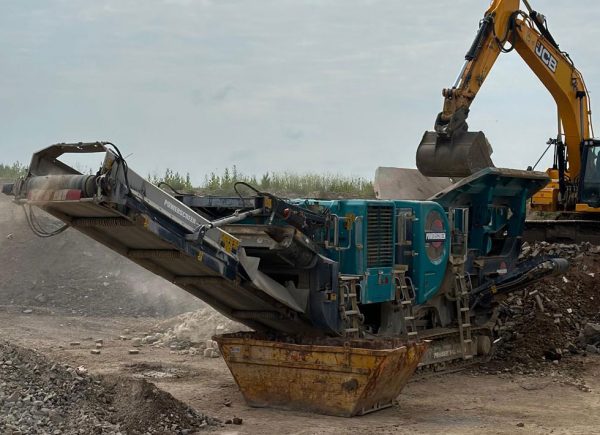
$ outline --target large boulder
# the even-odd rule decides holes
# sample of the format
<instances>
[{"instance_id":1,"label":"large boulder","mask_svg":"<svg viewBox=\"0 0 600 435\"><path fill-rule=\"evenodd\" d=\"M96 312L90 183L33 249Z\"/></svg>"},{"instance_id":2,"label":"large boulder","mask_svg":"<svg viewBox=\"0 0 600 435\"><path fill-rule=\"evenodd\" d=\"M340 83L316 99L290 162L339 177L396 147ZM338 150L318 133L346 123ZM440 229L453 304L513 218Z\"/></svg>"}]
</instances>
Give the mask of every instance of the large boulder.
<instances>
[{"instance_id":1,"label":"large boulder","mask_svg":"<svg viewBox=\"0 0 600 435\"><path fill-rule=\"evenodd\" d=\"M583 339L585 344L595 345L600 343L600 324L596 323L587 323L584 328L583 333Z\"/></svg>"}]
</instances>

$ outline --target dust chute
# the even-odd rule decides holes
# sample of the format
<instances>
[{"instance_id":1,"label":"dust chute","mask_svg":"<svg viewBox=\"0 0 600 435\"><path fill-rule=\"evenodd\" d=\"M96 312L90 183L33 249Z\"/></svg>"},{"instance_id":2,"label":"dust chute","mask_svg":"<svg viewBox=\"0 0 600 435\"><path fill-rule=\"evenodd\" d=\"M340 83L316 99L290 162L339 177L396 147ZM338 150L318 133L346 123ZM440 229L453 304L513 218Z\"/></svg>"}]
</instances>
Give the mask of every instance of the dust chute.
<instances>
[{"instance_id":1,"label":"dust chute","mask_svg":"<svg viewBox=\"0 0 600 435\"><path fill-rule=\"evenodd\" d=\"M308 291L301 289L293 289L285 287L261 271L259 269L260 258L247 256L244 249L242 247L239 251L238 256L241 264L255 286L260 289L273 298L288 307L297 312L304 313L306 309L308 301Z\"/></svg>"}]
</instances>

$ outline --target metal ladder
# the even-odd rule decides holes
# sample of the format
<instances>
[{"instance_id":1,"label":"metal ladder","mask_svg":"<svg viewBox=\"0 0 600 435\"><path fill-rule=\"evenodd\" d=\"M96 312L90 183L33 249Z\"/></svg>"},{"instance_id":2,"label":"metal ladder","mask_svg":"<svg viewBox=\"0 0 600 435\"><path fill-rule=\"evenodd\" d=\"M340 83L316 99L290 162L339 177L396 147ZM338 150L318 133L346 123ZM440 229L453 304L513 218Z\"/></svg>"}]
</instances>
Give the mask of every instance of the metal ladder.
<instances>
[{"instance_id":1,"label":"metal ladder","mask_svg":"<svg viewBox=\"0 0 600 435\"><path fill-rule=\"evenodd\" d=\"M364 321L364 317L360 312L358 305L358 296L356 290L359 287L358 278L353 276L341 276L339 285L340 291L339 309L341 318L345 322L346 326L344 330L344 335L347 337L353 337L358 338L360 330L359 326ZM349 302L350 307L348 310L347 306Z\"/></svg>"},{"instance_id":2,"label":"metal ladder","mask_svg":"<svg viewBox=\"0 0 600 435\"><path fill-rule=\"evenodd\" d=\"M465 263L467 259L468 251L469 211L467 208L455 208L449 210L449 215L450 225L452 229L451 252L449 258L455 278L454 283L454 295L456 302L458 328L460 337L462 356L464 360L473 359L473 347L472 328L470 316L470 299L471 281L467 283L465 269Z\"/></svg>"},{"instance_id":3,"label":"metal ladder","mask_svg":"<svg viewBox=\"0 0 600 435\"><path fill-rule=\"evenodd\" d=\"M469 286L466 281L464 273L459 272L455 274L455 293L457 312L457 319L462 351L463 360L467 360L473 358L472 343L473 345L472 334L472 330L470 317L469 294Z\"/></svg>"},{"instance_id":4,"label":"metal ladder","mask_svg":"<svg viewBox=\"0 0 600 435\"><path fill-rule=\"evenodd\" d=\"M418 335L414 313L414 306L413 301L415 297L415 293L412 287L412 282L409 281L410 287L407 284L407 280L405 274L406 270L401 270L395 273L396 289L396 300L400 307L402 312L403 318L404 333L409 343L417 341Z\"/></svg>"}]
</instances>

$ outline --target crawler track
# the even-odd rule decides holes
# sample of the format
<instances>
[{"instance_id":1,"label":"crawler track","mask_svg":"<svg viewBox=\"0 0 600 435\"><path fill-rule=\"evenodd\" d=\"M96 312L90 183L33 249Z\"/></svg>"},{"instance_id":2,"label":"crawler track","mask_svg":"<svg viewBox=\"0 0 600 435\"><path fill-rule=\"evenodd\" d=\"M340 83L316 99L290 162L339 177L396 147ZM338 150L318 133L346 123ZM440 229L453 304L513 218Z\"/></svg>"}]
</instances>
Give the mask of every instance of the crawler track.
<instances>
[{"instance_id":1,"label":"crawler track","mask_svg":"<svg viewBox=\"0 0 600 435\"><path fill-rule=\"evenodd\" d=\"M591 242L589 243L600 245L600 220L596 220L588 219L584 220L568 219L548 220L527 220L525 224L524 239L529 242L542 241L546 241L552 243L574 243Z\"/></svg>"}]
</instances>

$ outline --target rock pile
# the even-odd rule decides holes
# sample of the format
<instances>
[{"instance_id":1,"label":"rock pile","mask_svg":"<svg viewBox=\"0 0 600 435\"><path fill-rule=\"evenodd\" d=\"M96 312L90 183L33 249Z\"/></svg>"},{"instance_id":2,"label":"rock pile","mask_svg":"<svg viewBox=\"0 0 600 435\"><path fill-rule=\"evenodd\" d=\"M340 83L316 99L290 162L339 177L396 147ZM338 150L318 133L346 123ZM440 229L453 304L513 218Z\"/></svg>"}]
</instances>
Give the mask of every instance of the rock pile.
<instances>
[{"instance_id":1,"label":"rock pile","mask_svg":"<svg viewBox=\"0 0 600 435\"><path fill-rule=\"evenodd\" d=\"M535 373L549 364L562 365L569 360L569 356L597 353L600 339L600 247L586 243L575 245L541 243L533 244L523 244L522 259L542 255L557 256L570 259L570 270L564 275L547 278L509 296L501 303L499 320L496 329L500 337L494 360L506 363L506 368L525 373Z\"/></svg>"},{"instance_id":2,"label":"rock pile","mask_svg":"<svg viewBox=\"0 0 600 435\"><path fill-rule=\"evenodd\" d=\"M187 434L209 426L220 425L218 421L199 413L146 381L121 377L98 377L89 375L84 367L73 368L67 365L53 363L38 353L7 343L0 342L0 433L25 434L119 434L147 434L164 433Z\"/></svg>"},{"instance_id":3,"label":"rock pile","mask_svg":"<svg viewBox=\"0 0 600 435\"><path fill-rule=\"evenodd\" d=\"M525 242L522 247L520 258L530 258L545 255L565 258L570 259L580 259L587 254L600 254L600 246L593 245L589 242L585 242L580 244L565 244L559 243L537 242L533 244Z\"/></svg>"}]
</instances>

